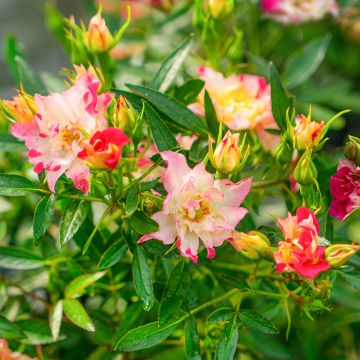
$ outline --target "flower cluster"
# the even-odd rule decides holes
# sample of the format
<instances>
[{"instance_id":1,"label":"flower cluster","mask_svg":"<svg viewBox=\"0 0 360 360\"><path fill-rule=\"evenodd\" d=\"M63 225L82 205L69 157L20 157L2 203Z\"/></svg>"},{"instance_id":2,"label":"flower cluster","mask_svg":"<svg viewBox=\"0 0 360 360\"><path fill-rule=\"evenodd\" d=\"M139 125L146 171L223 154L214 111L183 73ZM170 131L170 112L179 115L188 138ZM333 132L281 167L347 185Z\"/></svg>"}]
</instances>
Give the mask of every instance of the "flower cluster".
<instances>
[{"instance_id":1,"label":"flower cluster","mask_svg":"<svg viewBox=\"0 0 360 360\"><path fill-rule=\"evenodd\" d=\"M274 19L284 24L296 24L306 22L320 20L329 13L333 16L337 16L339 12L339 6L335 0L266 0L262 0L261 4L261 8L265 15Z\"/></svg>"}]
</instances>

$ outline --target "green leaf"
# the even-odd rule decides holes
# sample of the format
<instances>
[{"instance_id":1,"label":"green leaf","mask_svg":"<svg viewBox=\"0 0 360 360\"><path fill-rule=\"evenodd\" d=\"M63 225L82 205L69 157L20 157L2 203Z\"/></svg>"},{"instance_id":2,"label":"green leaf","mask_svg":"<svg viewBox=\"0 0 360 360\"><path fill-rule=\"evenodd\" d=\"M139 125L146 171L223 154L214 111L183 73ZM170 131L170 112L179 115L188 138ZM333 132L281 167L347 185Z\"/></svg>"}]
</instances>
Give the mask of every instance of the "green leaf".
<instances>
[{"instance_id":1,"label":"green leaf","mask_svg":"<svg viewBox=\"0 0 360 360\"><path fill-rule=\"evenodd\" d=\"M190 316L186 321L184 327L185 346L186 358L189 360L201 360L200 349L200 342L196 324L196 322L193 316Z\"/></svg>"},{"instance_id":2,"label":"green leaf","mask_svg":"<svg viewBox=\"0 0 360 360\"><path fill-rule=\"evenodd\" d=\"M159 228L157 222L152 219L144 213L140 211L137 210L129 219L129 224L134 231L139 234L142 235L156 232Z\"/></svg>"},{"instance_id":3,"label":"green leaf","mask_svg":"<svg viewBox=\"0 0 360 360\"><path fill-rule=\"evenodd\" d=\"M272 112L275 120L281 130L286 130L286 113L288 109L292 106L291 99L288 98L281 82L279 74L273 63L270 63L270 78L271 90Z\"/></svg>"},{"instance_id":4,"label":"green leaf","mask_svg":"<svg viewBox=\"0 0 360 360\"><path fill-rule=\"evenodd\" d=\"M92 285L96 282L106 274L106 270L102 272L98 272L93 274L85 274L78 277L71 281L66 287L64 292L65 296L67 299L71 298L75 298L80 296L84 294L86 288Z\"/></svg>"},{"instance_id":5,"label":"green leaf","mask_svg":"<svg viewBox=\"0 0 360 360\"><path fill-rule=\"evenodd\" d=\"M207 133L205 124L190 110L185 106L179 103L174 99L167 95L163 94L159 92L146 87L129 84L127 84L128 88L129 88L152 104L154 107L164 114L177 125L185 129L191 130L197 133Z\"/></svg>"},{"instance_id":6,"label":"green leaf","mask_svg":"<svg viewBox=\"0 0 360 360\"><path fill-rule=\"evenodd\" d=\"M100 259L99 263L98 264L98 269L100 270L104 270L111 267L117 263L124 257L126 253L128 248L127 247L123 240L119 240L110 246L105 252Z\"/></svg>"},{"instance_id":7,"label":"green leaf","mask_svg":"<svg viewBox=\"0 0 360 360\"><path fill-rule=\"evenodd\" d=\"M14 36L11 35L6 37L5 42L5 57L7 65L10 71L12 77L15 83L19 83L20 81L18 69L18 67L14 59L15 59L16 56L24 57L25 56L23 51L22 50L22 44L19 43Z\"/></svg>"},{"instance_id":8,"label":"green leaf","mask_svg":"<svg viewBox=\"0 0 360 360\"><path fill-rule=\"evenodd\" d=\"M205 113L205 117L209 132L212 134L215 139L217 138L219 129L219 120L218 122L216 111L214 107L211 99L207 91L208 90L205 90L204 95Z\"/></svg>"},{"instance_id":9,"label":"green leaf","mask_svg":"<svg viewBox=\"0 0 360 360\"><path fill-rule=\"evenodd\" d=\"M166 123L161 119L159 115L149 104L145 102L145 110L146 116L149 122L152 135L155 142L160 152L172 149L177 146L177 142L168 127Z\"/></svg>"},{"instance_id":10,"label":"green leaf","mask_svg":"<svg viewBox=\"0 0 360 360\"><path fill-rule=\"evenodd\" d=\"M115 349L121 352L130 352L139 350L146 349L159 344L163 341L174 332L177 326L177 323L171 323L163 326L159 326L158 322L154 322L139 327L131 330L122 337L116 345Z\"/></svg>"},{"instance_id":11,"label":"green leaf","mask_svg":"<svg viewBox=\"0 0 360 360\"><path fill-rule=\"evenodd\" d=\"M0 196L23 196L35 192L39 191L39 187L33 182L21 176L16 175L4 174L0 174Z\"/></svg>"},{"instance_id":12,"label":"green leaf","mask_svg":"<svg viewBox=\"0 0 360 360\"><path fill-rule=\"evenodd\" d=\"M272 322L259 313L248 310L241 310L239 316L240 320L247 326L255 330L268 334L278 334L279 330L272 324Z\"/></svg>"},{"instance_id":13,"label":"green leaf","mask_svg":"<svg viewBox=\"0 0 360 360\"><path fill-rule=\"evenodd\" d=\"M159 70L154 78L151 87L162 92L166 92L176 77L178 73L190 50L193 43L193 35L184 40L177 49L168 56L162 64Z\"/></svg>"},{"instance_id":14,"label":"green leaf","mask_svg":"<svg viewBox=\"0 0 360 360\"><path fill-rule=\"evenodd\" d=\"M225 322L230 320L234 315L234 309L230 308L221 308L216 310L208 316L207 320L208 324L210 322Z\"/></svg>"},{"instance_id":15,"label":"green leaf","mask_svg":"<svg viewBox=\"0 0 360 360\"><path fill-rule=\"evenodd\" d=\"M44 265L43 259L39 256L28 251L24 249L15 247L0 247L0 267L7 269L18 270L24 270L37 269L43 267Z\"/></svg>"},{"instance_id":16,"label":"green leaf","mask_svg":"<svg viewBox=\"0 0 360 360\"><path fill-rule=\"evenodd\" d=\"M203 80L197 79L192 79L187 82L175 90L175 98L182 103L186 104L187 105L196 102L197 99L199 94L203 88L205 83Z\"/></svg>"},{"instance_id":17,"label":"green leaf","mask_svg":"<svg viewBox=\"0 0 360 360\"><path fill-rule=\"evenodd\" d=\"M8 133L0 133L0 151L3 152L21 152L26 150L24 143L16 139L15 137Z\"/></svg>"},{"instance_id":18,"label":"green leaf","mask_svg":"<svg viewBox=\"0 0 360 360\"><path fill-rule=\"evenodd\" d=\"M257 74L264 77L268 80L269 74L268 70L269 68L269 64L267 60L259 56L255 55L251 53L247 53L247 56L251 61L255 67L256 69L256 74Z\"/></svg>"},{"instance_id":19,"label":"green leaf","mask_svg":"<svg viewBox=\"0 0 360 360\"><path fill-rule=\"evenodd\" d=\"M140 198L133 188L130 188L128 192L127 193L125 205L125 211L128 216L133 214L137 209L140 201Z\"/></svg>"},{"instance_id":20,"label":"green leaf","mask_svg":"<svg viewBox=\"0 0 360 360\"><path fill-rule=\"evenodd\" d=\"M307 44L302 48L298 50L293 54L289 58L286 64L284 72L284 83L288 88L292 88L297 86L301 84L307 80L317 69L322 62L325 56L328 47L330 42L330 35L325 35L324 37L314 40Z\"/></svg>"},{"instance_id":21,"label":"green leaf","mask_svg":"<svg viewBox=\"0 0 360 360\"><path fill-rule=\"evenodd\" d=\"M62 319L63 313L63 302L64 301L60 300L51 308L49 316L49 323L53 339L55 341L57 340L59 336Z\"/></svg>"},{"instance_id":22,"label":"green leaf","mask_svg":"<svg viewBox=\"0 0 360 360\"><path fill-rule=\"evenodd\" d=\"M226 324L222 335L216 348L216 352L215 357L216 360L226 360L233 359L236 351L236 347L238 339L238 329L236 321L236 317L234 317L232 321L230 321Z\"/></svg>"},{"instance_id":23,"label":"green leaf","mask_svg":"<svg viewBox=\"0 0 360 360\"><path fill-rule=\"evenodd\" d=\"M180 310L180 307L187 292L189 285L189 273L186 265L184 261L180 260L171 273L169 277L160 303L158 319L160 325L165 324L176 312Z\"/></svg>"},{"instance_id":24,"label":"green leaf","mask_svg":"<svg viewBox=\"0 0 360 360\"><path fill-rule=\"evenodd\" d=\"M17 339L21 339L26 338L24 334L18 326L14 324L4 317L0 315L0 338L3 338L8 340Z\"/></svg>"},{"instance_id":25,"label":"green leaf","mask_svg":"<svg viewBox=\"0 0 360 360\"><path fill-rule=\"evenodd\" d=\"M34 242L37 243L41 237L45 234L50 225L52 221L54 211L55 203L55 198L54 194L51 194L42 198L38 204L35 210L34 218L33 229Z\"/></svg>"},{"instance_id":26,"label":"green leaf","mask_svg":"<svg viewBox=\"0 0 360 360\"><path fill-rule=\"evenodd\" d=\"M60 242L62 246L73 238L86 218L90 208L89 202L85 201L80 201L73 199L68 204L63 214L60 226Z\"/></svg>"},{"instance_id":27,"label":"green leaf","mask_svg":"<svg viewBox=\"0 0 360 360\"><path fill-rule=\"evenodd\" d=\"M34 319L29 319L27 320L21 320L16 322L17 325L22 331L26 336L26 339L23 339L22 342L31 345L40 345L49 344L54 342L49 326L46 322L40 320ZM65 338L60 336L58 340L64 339Z\"/></svg>"},{"instance_id":28,"label":"green leaf","mask_svg":"<svg viewBox=\"0 0 360 360\"><path fill-rule=\"evenodd\" d=\"M223 275L222 278L225 282L229 283L232 287L243 290L249 290L250 288L250 287L245 280L225 275Z\"/></svg>"},{"instance_id":29,"label":"green leaf","mask_svg":"<svg viewBox=\"0 0 360 360\"><path fill-rule=\"evenodd\" d=\"M95 331L95 327L93 323L82 304L77 300L75 299L66 299L64 300L63 301L63 308L64 312L67 317L71 322L79 327L84 329L88 331Z\"/></svg>"},{"instance_id":30,"label":"green leaf","mask_svg":"<svg viewBox=\"0 0 360 360\"><path fill-rule=\"evenodd\" d=\"M348 273L339 272L345 281L351 286L357 290L360 291L360 275L358 274L354 275L346 274Z\"/></svg>"},{"instance_id":31,"label":"green leaf","mask_svg":"<svg viewBox=\"0 0 360 360\"><path fill-rule=\"evenodd\" d=\"M152 307L155 300L153 290L153 286L151 278L149 266L148 265L143 251L140 246L136 246L134 250L133 273L133 277L135 289L137 294L143 303L144 310L149 311Z\"/></svg>"}]
</instances>

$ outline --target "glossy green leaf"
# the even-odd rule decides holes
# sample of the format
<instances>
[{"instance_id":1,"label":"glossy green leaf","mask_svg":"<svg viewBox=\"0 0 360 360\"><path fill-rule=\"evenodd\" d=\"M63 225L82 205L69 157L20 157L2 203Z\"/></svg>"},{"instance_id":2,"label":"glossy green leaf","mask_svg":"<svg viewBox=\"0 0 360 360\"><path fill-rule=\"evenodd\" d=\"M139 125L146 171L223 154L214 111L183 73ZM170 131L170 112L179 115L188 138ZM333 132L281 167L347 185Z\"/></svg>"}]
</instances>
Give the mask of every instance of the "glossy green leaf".
<instances>
[{"instance_id":1,"label":"glossy green leaf","mask_svg":"<svg viewBox=\"0 0 360 360\"><path fill-rule=\"evenodd\" d=\"M266 318L262 315L256 312L248 310L241 310L239 316L240 320L247 326L255 330L268 334L278 334L279 330L273 325L271 321Z\"/></svg>"},{"instance_id":2,"label":"glossy green leaf","mask_svg":"<svg viewBox=\"0 0 360 360\"><path fill-rule=\"evenodd\" d=\"M291 99L287 96L283 86L281 82L279 74L277 70L274 65L270 62L270 78L271 90L272 112L275 120L281 130L286 130L286 115L287 111L291 106Z\"/></svg>"},{"instance_id":3,"label":"glossy green leaf","mask_svg":"<svg viewBox=\"0 0 360 360\"><path fill-rule=\"evenodd\" d=\"M192 79L187 82L175 90L175 95L176 99L182 103L187 104L195 103L200 93L203 88L205 83L203 80L197 79Z\"/></svg>"},{"instance_id":4,"label":"glossy green leaf","mask_svg":"<svg viewBox=\"0 0 360 360\"><path fill-rule=\"evenodd\" d=\"M55 204L55 198L54 194L52 194L42 198L38 204L35 210L34 218L33 229L34 242L37 243L41 237L45 234L51 223L52 222Z\"/></svg>"},{"instance_id":5,"label":"glossy green leaf","mask_svg":"<svg viewBox=\"0 0 360 360\"><path fill-rule=\"evenodd\" d=\"M65 314L70 321L74 324L88 331L95 331L95 327L93 323L82 304L77 300L75 299L66 299L64 300L63 301L63 309Z\"/></svg>"},{"instance_id":6,"label":"glossy green leaf","mask_svg":"<svg viewBox=\"0 0 360 360\"><path fill-rule=\"evenodd\" d=\"M351 286L357 290L360 291L360 275L359 273L350 275L350 274L345 273L341 272L339 272L345 281Z\"/></svg>"},{"instance_id":7,"label":"glossy green leaf","mask_svg":"<svg viewBox=\"0 0 360 360\"><path fill-rule=\"evenodd\" d=\"M49 326L46 322L36 319L29 319L25 320L21 320L16 322L16 324L22 331L26 336L26 338L21 340L22 342L30 345L42 345L49 344L54 342ZM64 339L64 337L59 337L58 340Z\"/></svg>"},{"instance_id":8,"label":"glossy green leaf","mask_svg":"<svg viewBox=\"0 0 360 360\"><path fill-rule=\"evenodd\" d=\"M85 201L80 201L73 199L68 204L63 214L60 227L60 241L61 245L63 245L72 239L77 232L84 221L89 211L90 207L89 202Z\"/></svg>"},{"instance_id":9,"label":"glossy green leaf","mask_svg":"<svg viewBox=\"0 0 360 360\"><path fill-rule=\"evenodd\" d=\"M211 99L207 91L205 89L204 96L205 114L205 118L207 123L208 129L215 139L217 139L217 137L219 129L219 120L218 122L216 111L214 107Z\"/></svg>"},{"instance_id":10,"label":"glossy green leaf","mask_svg":"<svg viewBox=\"0 0 360 360\"><path fill-rule=\"evenodd\" d=\"M39 187L33 182L21 176L17 175L4 174L0 174L0 196L22 196L39 191Z\"/></svg>"},{"instance_id":11,"label":"glossy green leaf","mask_svg":"<svg viewBox=\"0 0 360 360\"><path fill-rule=\"evenodd\" d=\"M288 60L285 67L284 76L284 83L286 87L291 88L295 87L299 85L308 79L317 69L322 62L325 56L328 47L330 42L330 36L326 35L324 37L314 40L307 44L302 48L296 51Z\"/></svg>"},{"instance_id":12,"label":"glossy green leaf","mask_svg":"<svg viewBox=\"0 0 360 360\"><path fill-rule=\"evenodd\" d=\"M189 360L201 360L200 349L200 341L198 333L197 328L196 322L193 316L190 316L186 321L184 327L185 344L185 348L186 358Z\"/></svg>"},{"instance_id":13,"label":"glossy green leaf","mask_svg":"<svg viewBox=\"0 0 360 360\"><path fill-rule=\"evenodd\" d=\"M236 347L238 339L238 335L239 335L237 326L236 317L233 317L233 320L228 322L225 326L222 335L216 348L215 359L218 360L226 360L233 359L236 351Z\"/></svg>"},{"instance_id":14,"label":"glossy green leaf","mask_svg":"<svg viewBox=\"0 0 360 360\"><path fill-rule=\"evenodd\" d=\"M213 322L225 322L230 320L234 315L234 309L230 308L220 308L211 313L208 317L207 320L208 323Z\"/></svg>"},{"instance_id":15,"label":"glossy green leaf","mask_svg":"<svg viewBox=\"0 0 360 360\"><path fill-rule=\"evenodd\" d=\"M44 263L43 259L39 256L33 253L21 248L7 246L9 247L2 246L0 249L0 268L10 269L17 270L26 270L37 269L43 267Z\"/></svg>"},{"instance_id":16,"label":"glossy green leaf","mask_svg":"<svg viewBox=\"0 0 360 360\"><path fill-rule=\"evenodd\" d=\"M64 301L60 300L51 308L49 316L49 323L53 339L55 341L57 340L59 336L63 313L63 302Z\"/></svg>"},{"instance_id":17,"label":"glossy green leaf","mask_svg":"<svg viewBox=\"0 0 360 360\"><path fill-rule=\"evenodd\" d=\"M152 88L159 90L161 92L166 92L176 77L178 73L190 50L193 43L193 35L184 40L177 49L168 56L162 64L159 70L155 76L152 84Z\"/></svg>"},{"instance_id":18,"label":"glossy green leaf","mask_svg":"<svg viewBox=\"0 0 360 360\"><path fill-rule=\"evenodd\" d=\"M155 221L148 216L144 213L140 211L135 211L135 212L129 219L129 224L133 230L137 233L141 235L151 233L158 231L159 227L156 221Z\"/></svg>"},{"instance_id":19,"label":"glossy green leaf","mask_svg":"<svg viewBox=\"0 0 360 360\"><path fill-rule=\"evenodd\" d=\"M131 330L127 333L120 339L116 345L115 349L121 352L128 352L146 349L159 344L163 341L175 331L177 324L173 323L167 324L163 326L159 326L158 322L154 322L139 327Z\"/></svg>"},{"instance_id":20,"label":"glossy green leaf","mask_svg":"<svg viewBox=\"0 0 360 360\"><path fill-rule=\"evenodd\" d=\"M22 339L26 337L20 328L15 324L9 321L9 320L2 316L0 316L0 338L3 338L8 340L17 339Z\"/></svg>"},{"instance_id":21,"label":"glossy green leaf","mask_svg":"<svg viewBox=\"0 0 360 360\"><path fill-rule=\"evenodd\" d=\"M134 252L133 269L133 277L135 289L137 294L142 301L143 302L143 306L146 311L150 310L154 304L155 299L154 296L152 280L151 279L150 270L148 265L143 251L140 246L135 246Z\"/></svg>"},{"instance_id":22,"label":"glossy green leaf","mask_svg":"<svg viewBox=\"0 0 360 360\"><path fill-rule=\"evenodd\" d=\"M104 253L100 259L99 263L98 264L98 269L100 270L104 270L111 267L120 261L126 254L128 248L127 247L123 240L119 240L110 246Z\"/></svg>"},{"instance_id":23,"label":"glossy green leaf","mask_svg":"<svg viewBox=\"0 0 360 360\"><path fill-rule=\"evenodd\" d=\"M145 110L146 116L149 122L152 135L155 142L159 151L164 151L172 149L177 146L177 142L174 137L167 125L160 117L158 113L147 103L145 103Z\"/></svg>"},{"instance_id":24,"label":"glossy green leaf","mask_svg":"<svg viewBox=\"0 0 360 360\"><path fill-rule=\"evenodd\" d=\"M243 290L249 290L250 288L250 287L244 279L241 279L225 275L221 277L223 278L222 279L233 287L236 288Z\"/></svg>"},{"instance_id":25,"label":"glossy green leaf","mask_svg":"<svg viewBox=\"0 0 360 360\"><path fill-rule=\"evenodd\" d=\"M176 312L180 310L180 307L187 292L189 285L189 273L186 264L183 260L180 260L171 273L168 279L161 301L159 309L158 319L160 325L167 323L170 319Z\"/></svg>"},{"instance_id":26,"label":"glossy green leaf","mask_svg":"<svg viewBox=\"0 0 360 360\"><path fill-rule=\"evenodd\" d=\"M71 281L66 287L64 293L66 298L75 298L80 296L84 293L86 288L94 284L95 283L107 273L104 270L103 272L99 272L92 274L85 274L78 277Z\"/></svg>"},{"instance_id":27,"label":"glossy green leaf","mask_svg":"<svg viewBox=\"0 0 360 360\"><path fill-rule=\"evenodd\" d=\"M131 188L127 193L125 204L125 211L127 215L131 215L137 210L140 200L140 198L133 188Z\"/></svg>"},{"instance_id":28,"label":"glossy green leaf","mask_svg":"<svg viewBox=\"0 0 360 360\"><path fill-rule=\"evenodd\" d=\"M145 99L149 102L157 109L164 114L176 124L182 128L194 131L196 133L206 133L206 127L204 123L190 110L186 106L181 104L174 99L167 95L163 94L159 92L146 87L129 84L127 85L130 89Z\"/></svg>"}]
</instances>

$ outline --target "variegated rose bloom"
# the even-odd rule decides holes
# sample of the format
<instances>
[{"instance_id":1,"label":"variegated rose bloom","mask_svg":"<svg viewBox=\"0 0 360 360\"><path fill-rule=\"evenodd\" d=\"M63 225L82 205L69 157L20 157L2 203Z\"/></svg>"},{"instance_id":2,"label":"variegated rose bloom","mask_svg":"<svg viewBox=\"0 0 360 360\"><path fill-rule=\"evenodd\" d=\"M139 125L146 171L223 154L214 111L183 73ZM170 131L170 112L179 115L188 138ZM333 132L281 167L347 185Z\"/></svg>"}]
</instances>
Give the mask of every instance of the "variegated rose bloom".
<instances>
[{"instance_id":1,"label":"variegated rose bloom","mask_svg":"<svg viewBox=\"0 0 360 360\"><path fill-rule=\"evenodd\" d=\"M267 128L277 129L278 127L272 115L270 87L266 82L265 78L246 74L232 75L226 79L222 74L207 67L199 67L198 71L201 79L205 82L205 86L202 92L199 94L197 102L189 106L192 111L199 115L204 116L205 112L204 107L204 91L206 89L210 96L217 114L217 119L230 129L234 131L246 130L250 129L256 132L265 150L273 150L280 144L280 138L266 131Z\"/></svg>"},{"instance_id":2,"label":"variegated rose bloom","mask_svg":"<svg viewBox=\"0 0 360 360\"><path fill-rule=\"evenodd\" d=\"M47 96L36 94L34 98L38 111L32 120L27 123L15 122L11 127L11 131L14 136L25 141L30 162L34 165L34 172L41 173L44 169L49 187L53 192L56 181L63 174L73 180L75 187L86 194L90 186L88 180L90 176L89 169L85 162L79 159L78 155L82 149L82 142L107 127L106 110L112 99L112 93L97 94L100 83L91 73L87 72L77 77L75 85L61 93L53 93Z\"/></svg>"},{"instance_id":3,"label":"variegated rose bloom","mask_svg":"<svg viewBox=\"0 0 360 360\"><path fill-rule=\"evenodd\" d=\"M304 150L318 145L322 138L322 133L325 123L324 121L319 122L311 121L311 116L306 117L305 115L300 115L296 117L296 124L293 135L295 140L296 146L299 150Z\"/></svg>"},{"instance_id":4,"label":"variegated rose bloom","mask_svg":"<svg viewBox=\"0 0 360 360\"><path fill-rule=\"evenodd\" d=\"M324 271L328 270L330 266L324 257L325 248L319 245L320 227L315 215L311 210L302 207L297 210L295 217L289 213L287 218L277 220L286 240L278 242L278 248L274 255L275 261L277 265L276 270L279 272L288 271L295 272L306 278L314 278Z\"/></svg>"},{"instance_id":5,"label":"variegated rose bloom","mask_svg":"<svg viewBox=\"0 0 360 360\"><path fill-rule=\"evenodd\" d=\"M261 9L265 15L274 19L283 24L294 24L303 23L303 22L320 20L328 14L330 14L335 17L339 12L339 6L335 0L261 0Z\"/></svg>"},{"instance_id":6,"label":"variegated rose bloom","mask_svg":"<svg viewBox=\"0 0 360 360\"><path fill-rule=\"evenodd\" d=\"M162 176L164 186L168 194L163 204L162 211L155 213L152 218L159 223L159 231L151 234L146 234L139 239L139 243L152 239L157 239L168 245L175 242L181 254L196 263L198 259L199 240L201 240L207 249L207 258L215 257L215 247L222 245L224 241L232 238L232 234L240 220L248 213L247 209L239 207L251 189L252 178L236 183L226 180L214 180L214 176L206 171L204 163L200 163L192 169L187 165L185 157L181 154L169 151L165 151L160 154L167 165L167 169Z\"/></svg>"}]
</instances>

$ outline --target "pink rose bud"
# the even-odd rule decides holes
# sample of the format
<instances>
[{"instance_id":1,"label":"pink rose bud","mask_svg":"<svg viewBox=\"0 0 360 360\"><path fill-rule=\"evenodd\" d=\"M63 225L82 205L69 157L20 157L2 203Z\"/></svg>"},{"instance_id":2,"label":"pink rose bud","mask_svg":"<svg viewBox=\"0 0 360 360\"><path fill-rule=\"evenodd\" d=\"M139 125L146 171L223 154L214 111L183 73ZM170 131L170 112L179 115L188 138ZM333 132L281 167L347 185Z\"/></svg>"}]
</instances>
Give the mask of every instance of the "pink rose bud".
<instances>
[{"instance_id":1,"label":"pink rose bud","mask_svg":"<svg viewBox=\"0 0 360 360\"><path fill-rule=\"evenodd\" d=\"M251 231L247 233L239 232L234 232L232 242L236 250L240 252L244 256L250 259L254 260L258 260L261 258L269 259L273 259L273 251L269 239L262 233L258 231Z\"/></svg>"},{"instance_id":2,"label":"pink rose bud","mask_svg":"<svg viewBox=\"0 0 360 360\"><path fill-rule=\"evenodd\" d=\"M314 147L318 145L322 138L322 130L324 127L324 121L320 122L311 121L311 115L307 116L301 115L296 118L296 125L294 131L294 136L295 142L297 149L302 150L308 149Z\"/></svg>"},{"instance_id":3,"label":"pink rose bud","mask_svg":"<svg viewBox=\"0 0 360 360\"><path fill-rule=\"evenodd\" d=\"M360 249L360 245L340 244L335 244L326 248L325 254L325 258L331 267L334 268L340 267L342 265L352 256L357 253Z\"/></svg>"},{"instance_id":4,"label":"pink rose bud","mask_svg":"<svg viewBox=\"0 0 360 360\"><path fill-rule=\"evenodd\" d=\"M102 18L100 13L98 13L91 18L87 34L86 35L86 42L89 49L91 51L103 52L109 49L112 44L114 39L107 26L104 19Z\"/></svg>"},{"instance_id":5,"label":"pink rose bud","mask_svg":"<svg viewBox=\"0 0 360 360\"><path fill-rule=\"evenodd\" d=\"M209 141L209 158L214 168L222 173L227 174L238 171L242 167L244 166L249 154L250 148L250 144L245 151L245 141L240 147L239 142L239 133L233 134L228 130L226 134L216 148L214 153L212 147L212 140Z\"/></svg>"},{"instance_id":6,"label":"pink rose bud","mask_svg":"<svg viewBox=\"0 0 360 360\"><path fill-rule=\"evenodd\" d=\"M82 159L89 163L90 166L101 169L107 168L111 170L115 169L122 154L122 149L124 145L130 142L130 139L125 135L123 131L117 128L110 127L102 131L97 131L91 138L88 143L84 142L84 149L78 154L78 158Z\"/></svg>"},{"instance_id":7,"label":"pink rose bud","mask_svg":"<svg viewBox=\"0 0 360 360\"><path fill-rule=\"evenodd\" d=\"M234 7L234 0L207 0L207 7L209 10L212 17L216 19L220 17L225 16L229 14L233 11Z\"/></svg>"},{"instance_id":8,"label":"pink rose bud","mask_svg":"<svg viewBox=\"0 0 360 360\"><path fill-rule=\"evenodd\" d=\"M35 102L33 96L26 93L22 88L18 93L13 99L12 101L8 100L4 100L0 103L2 112L9 115L14 121L21 123L27 123L31 121L34 117L38 110Z\"/></svg>"}]
</instances>

